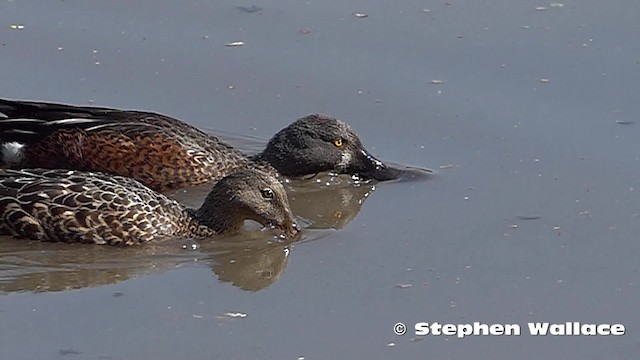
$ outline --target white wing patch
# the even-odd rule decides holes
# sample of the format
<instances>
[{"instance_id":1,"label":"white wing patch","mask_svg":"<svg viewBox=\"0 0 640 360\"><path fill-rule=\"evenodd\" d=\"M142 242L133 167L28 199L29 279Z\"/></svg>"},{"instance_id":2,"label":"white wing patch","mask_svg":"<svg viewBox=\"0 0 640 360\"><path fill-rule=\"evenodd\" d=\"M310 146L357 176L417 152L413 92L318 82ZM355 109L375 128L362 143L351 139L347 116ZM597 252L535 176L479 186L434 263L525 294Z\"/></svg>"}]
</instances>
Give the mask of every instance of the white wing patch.
<instances>
[{"instance_id":1,"label":"white wing patch","mask_svg":"<svg viewBox=\"0 0 640 360\"><path fill-rule=\"evenodd\" d=\"M23 151L24 145L17 142L11 142L2 144L2 158L4 163L10 165L17 165L21 163L23 159Z\"/></svg>"}]
</instances>

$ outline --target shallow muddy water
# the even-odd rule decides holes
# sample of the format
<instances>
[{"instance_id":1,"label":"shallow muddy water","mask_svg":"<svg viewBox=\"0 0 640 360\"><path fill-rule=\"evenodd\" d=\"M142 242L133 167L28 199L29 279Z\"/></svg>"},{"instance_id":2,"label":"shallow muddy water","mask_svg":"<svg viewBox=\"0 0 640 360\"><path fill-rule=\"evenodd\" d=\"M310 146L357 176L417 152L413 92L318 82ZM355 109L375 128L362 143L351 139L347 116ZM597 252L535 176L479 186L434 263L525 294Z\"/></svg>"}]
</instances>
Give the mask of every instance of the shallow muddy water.
<instances>
[{"instance_id":1,"label":"shallow muddy water","mask_svg":"<svg viewBox=\"0 0 640 360\"><path fill-rule=\"evenodd\" d=\"M528 1L454 2L412 1L265 1L261 2L67 1L5 1L0 8L0 97L150 110L172 115L228 139L246 152L258 152L270 136L294 120L311 112L329 113L352 124L371 153L384 160L436 170L434 174L387 183L355 183L348 177L327 175L287 184L294 211L305 228L302 241L290 244L274 241L272 234L250 228L240 236L197 242L178 239L126 249L26 242L5 238L0 240L0 359L337 359L493 358L634 359L639 358L638 265L640 222L639 188L640 41L640 3L631 1L554 3ZM415 336L413 326L416 322L518 324L524 329L520 336ZM527 322L568 322L625 324L626 336L530 336ZM207 188L170 193L190 206L198 206ZM392 327L400 321L408 325L408 334L396 336Z\"/></svg>"}]
</instances>

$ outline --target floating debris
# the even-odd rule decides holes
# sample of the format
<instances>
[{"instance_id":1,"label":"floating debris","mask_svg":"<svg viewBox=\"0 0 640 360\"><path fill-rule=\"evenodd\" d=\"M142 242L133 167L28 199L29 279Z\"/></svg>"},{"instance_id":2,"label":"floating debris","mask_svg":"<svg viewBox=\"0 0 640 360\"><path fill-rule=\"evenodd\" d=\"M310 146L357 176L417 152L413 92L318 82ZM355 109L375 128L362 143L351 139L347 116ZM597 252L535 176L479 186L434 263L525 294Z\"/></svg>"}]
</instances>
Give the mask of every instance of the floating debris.
<instances>
[{"instance_id":1,"label":"floating debris","mask_svg":"<svg viewBox=\"0 0 640 360\"><path fill-rule=\"evenodd\" d=\"M303 35L306 35L311 33L311 29L309 28L303 28L298 31L298 32Z\"/></svg>"},{"instance_id":2,"label":"floating debris","mask_svg":"<svg viewBox=\"0 0 640 360\"><path fill-rule=\"evenodd\" d=\"M406 284L400 283L395 285L396 288L402 288L400 289L410 288L414 285L410 284L406 283L408 284Z\"/></svg>"},{"instance_id":3,"label":"floating debris","mask_svg":"<svg viewBox=\"0 0 640 360\"><path fill-rule=\"evenodd\" d=\"M60 348L59 353L61 356L72 355L79 355L83 353L81 351L70 348L64 348L66 349L61 349Z\"/></svg>"},{"instance_id":4,"label":"floating debris","mask_svg":"<svg viewBox=\"0 0 640 360\"><path fill-rule=\"evenodd\" d=\"M366 18L369 16L365 13L358 12L354 12L353 15L354 16L357 18Z\"/></svg>"},{"instance_id":5,"label":"floating debris","mask_svg":"<svg viewBox=\"0 0 640 360\"><path fill-rule=\"evenodd\" d=\"M248 7L246 6L236 6L236 9L246 13L254 13L259 12L263 10L264 9L260 7L255 5L253 5Z\"/></svg>"},{"instance_id":6,"label":"floating debris","mask_svg":"<svg viewBox=\"0 0 640 360\"><path fill-rule=\"evenodd\" d=\"M549 6L553 8L561 8L565 6L564 3L553 2L552 4L551 2Z\"/></svg>"},{"instance_id":7,"label":"floating debris","mask_svg":"<svg viewBox=\"0 0 640 360\"><path fill-rule=\"evenodd\" d=\"M391 342L390 341L387 345L387 347L395 347L396 345L395 343Z\"/></svg>"},{"instance_id":8,"label":"floating debris","mask_svg":"<svg viewBox=\"0 0 640 360\"><path fill-rule=\"evenodd\" d=\"M537 220L541 219L541 216L516 216L521 220L526 220L524 221L533 220Z\"/></svg>"},{"instance_id":9,"label":"floating debris","mask_svg":"<svg viewBox=\"0 0 640 360\"><path fill-rule=\"evenodd\" d=\"M544 83L549 83L550 81L550 79L546 78L541 78L540 77L539 82Z\"/></svg>"},{"instance_id":10,"label":"floating debris","mask_svg":"<svg viewBox=\"0 0 640 360\"><path fill-rule=\"evenodd\" d=\"M455 167L455 165L453 164L447 164L445 165L440 165L439 168L444 170L447 169L451 169Z\"/></svg>"},{"instance_id":11,"label":"floating debris","mask_svg":"<svg viewBox=\"0 0 640 360\"><path fill-rule=\"evenodd\" d=\"M247 317L247 315L246 313L236 312L226 312L228 313L224 313L223 315L230 318L243 318Z\"/></svg>"},{"instance_id":12,"label":"floating debris","mask_svg":"<svg viewBox=\"0 0 640 360\"><path fill-rule=\"evenodd\" d=\"M624 125L631 125L635 124L635 121L625 121L620 120L616 121L617 124Z\"/></svg>"},{"instance_id":13,"label":"floating debris","mask_svg":"<svg viewBox=\"0 0 640 360\"><path fill-rule=\"evenodd\" d=\"M539 6L534 9L537 11L544 11L548 9L546 6Z\"/></svg>"},{"instance_id":14,"label":"floating debris","mask_svg":"<svg viewBox=\"0 0 640 360\"><path fill-rule=\"evenodd\" d=\"M429 82L432 84L437 85L442 84L446 81L443 80L433 79Z\"/></svg>"},{"instance_id":15,"label":"floating debris","mask_svg":"<svg viewBox=\"0 0 640 360\"><path fill-rule=\"evenodd\" d=\"M22 24L11 24L9 27L10 29L15 30L22 30L26 27Z\"/></svg>"},{"instance_id":16,"label":"floating debris","mask_svg":"<svg viewBox=\"0 0 640 360\"><path fill-rule=\"evenodd\" d=\"M59 47L58 46L57 51L62 51L63 49L63 47Z\"/></svg>"},{"instance_id":17,"label":"floating debris","mask_svg":"<svg viewBox=\"0 0 640 360\"><path fill-rule=\"evenodd\" d=\"M225 44L226 47L234 47L243 46L244 44L244 42L242 41L236 41L234 42L230 42Z\"/></svg>"}]
</instances>

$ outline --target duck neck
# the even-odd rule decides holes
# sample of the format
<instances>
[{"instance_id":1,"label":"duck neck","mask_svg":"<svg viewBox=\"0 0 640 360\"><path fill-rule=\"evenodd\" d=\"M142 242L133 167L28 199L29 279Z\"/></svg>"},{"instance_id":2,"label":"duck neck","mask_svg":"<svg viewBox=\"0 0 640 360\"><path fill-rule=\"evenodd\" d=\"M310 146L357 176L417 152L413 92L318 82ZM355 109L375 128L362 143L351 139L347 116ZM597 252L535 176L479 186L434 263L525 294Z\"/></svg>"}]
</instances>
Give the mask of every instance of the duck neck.
<instances>
[{"instance_id":1,"label":"duck neck","mask_svg":"<svg viewBox=\"0 0 640 360\"><path fill-rule=\"evenodd\" d=\"M229 201L220 201L219 199L224 197L217 195L212 191L204 201L203 205L198 209L189 209L195 222L202 226L212 230L217 234L225 232L236 232L240 229L244 222L237 209L229 206Z\"/></svg>"}]
</instances>

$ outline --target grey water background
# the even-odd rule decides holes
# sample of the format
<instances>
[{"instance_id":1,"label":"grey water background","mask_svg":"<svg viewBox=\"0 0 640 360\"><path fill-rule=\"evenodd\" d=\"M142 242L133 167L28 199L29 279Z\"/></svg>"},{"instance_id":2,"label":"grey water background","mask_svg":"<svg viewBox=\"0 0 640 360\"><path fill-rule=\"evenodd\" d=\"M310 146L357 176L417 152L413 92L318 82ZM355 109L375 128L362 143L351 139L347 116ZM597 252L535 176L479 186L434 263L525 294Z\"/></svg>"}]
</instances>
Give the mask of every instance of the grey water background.
<instances>
[{"instance_id":1,"label":"grey water background","mask_svg":"<svg viewBox=\"0 0 640 360\"><path fill-rule=\"evenodd\" d=\"M4 359L328 359L493 358L638 359L640 320L637 309L640 208L638 204L640 41L640 2L582 0L557 4L540 1L263 1L259 2L67 1L4 1L0 6L0 97L150 110L172 115L203 128L265 139L295 119L312 112L328 113L351 123L372 152L382 159L438 170L430 180L378 184L352 219L335 230L307 230L307 241L275 250L288 255L272 283L246 290L212 273L212 268L225 262L182 247L119 249L24 243L3 238L0 266L0 357ZM391 327L399 320L411 326L414 322L469 323L526 323L531 321L623 323L627 335L614 337L471 337L467 338L395 336ZM74 273L67 288L30 288L14 274L41 268L41 274ZM321 195L301 207L330 206L333 198ZM94 278L92 264L104 271ZM243 313L246 317L231 317L225 313ZM240 40L244 46L224 46ZM133 277L121 274L133 268Z\"/></svg>"}]
</instances>

